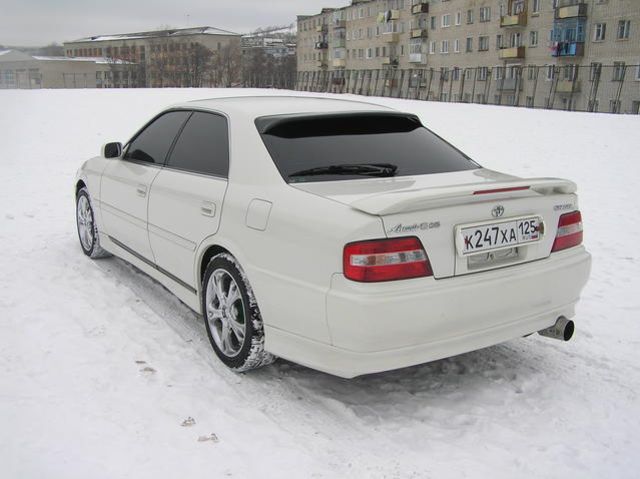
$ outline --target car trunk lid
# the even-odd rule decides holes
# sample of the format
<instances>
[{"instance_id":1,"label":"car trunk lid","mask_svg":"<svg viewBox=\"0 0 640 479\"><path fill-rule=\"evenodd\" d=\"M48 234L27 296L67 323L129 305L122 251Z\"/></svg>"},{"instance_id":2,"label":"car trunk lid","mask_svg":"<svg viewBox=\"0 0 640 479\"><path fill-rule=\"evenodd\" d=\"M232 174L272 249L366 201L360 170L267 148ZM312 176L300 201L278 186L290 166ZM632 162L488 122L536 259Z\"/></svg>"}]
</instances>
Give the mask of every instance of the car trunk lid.
<instances>
[{"instance_id":1,"label":"car trunk lid","mask_svg":"<svg viewBox=\"0 0 640 479\"><path fill-rule=\"evenodd\" d=\"M387 237L416 236L421 240L429 257L436 279L473 273L545 258L550 254L556 232L559 216L563 213L577 208L574 182L555 178L536 178L524 179L485 169L409 177L298 183L291 186L347 205L356 210L381 217ZM466 244L474 233L477 248L465 249ZM506 243L501 243L499 239L504 234L517 236ZM523 234L528 227L537 232L527 235Z\"/></svg>"}]
</instances>

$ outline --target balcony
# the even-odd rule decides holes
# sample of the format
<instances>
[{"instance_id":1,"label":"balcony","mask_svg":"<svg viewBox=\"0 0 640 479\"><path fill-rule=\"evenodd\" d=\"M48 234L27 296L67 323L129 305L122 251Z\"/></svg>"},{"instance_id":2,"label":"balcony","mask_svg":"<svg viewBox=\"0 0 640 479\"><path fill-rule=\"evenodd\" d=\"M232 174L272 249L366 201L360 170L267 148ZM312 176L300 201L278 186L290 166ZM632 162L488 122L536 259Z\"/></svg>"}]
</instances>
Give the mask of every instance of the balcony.
<instances>
[{"instance_id":1,"label":"balcony","mask_svg":"<svg viewBox=\"0 0 640 479\"><path fill-rule=\"evenodd\" d=\"M383 33L382 38L383 36L383 40L387 43L396 43L399 41L400 37L399 33L390 32L388 33Z\"/></svg>"},{"instance_id":2,"label":"balcony","mask_svg":"<svg viewBox=\"0 0 640 479\"><path fill-rule=\"evenodd\" d=\"M584 42L559 42L552 47L552 57L582 57L584 54Z\"/></svg>"},{"instance_id":3,"label":"balcony","mask_svg":"<svg viewBox=\"0 0 640 479\"><path fill-rule=\"evenodd\" d=\"M334 20L333 24L333 28L336 29L346 28L346 20Z\"/></svg>"},{"instance_id":4,"label":"balcony","mask_svg":"<svg viewBox=\"0 0 640 479\"><path fill-rule=\"evenodd\" d=\"M325 24L321 25L318 25L316 28L316 32L321 33L326 33L328 30L328 26Z\"/></svg>"},{"instance_id":5,"label":"balcony","mask_svg":"<svg viewBox=\"0 0 640 479\"><path fill-rule=\"evenodd\" d=\"M581 81L576 81L574 86L573 80L560 80L557 82L556 91L558 93L576 93L581 91Z\"/></svg>"},{"instance_id":6,"label":"balcony","mask_svg":"<svg viewBox=\"0 0 640 479\"><path fill-rule=\"evenodd\" d=\"M426 29L411 29L410 34L411 38L427 38L428 36L428 30Z\"/></svg>"},{"instance_id":7,"label":"balcony","mask_svg":"<svg viewBox=\"0 0 640 479\"><path fill-rule=\"evenodd\" d=\"M499 58L504 60L511 59L525 59L525 49L524 45L519 47L505 48L500 49L499 54Z\"/></svg>"},{"instance_id":8,"label":"balcony","mask_svg":"<svg viewBox=\"0 0 640 479\"><path fill-rule=\"evenodd\" d=\"M555 13L555 19L562 19L579 17L583 17L587 16L588 6L586 3L578 3L578 4L561 7L556 8Z\"/></svg>"},{"instance_id":9,"label":"balcony","mask_svg":"<svg viewBox=\"0 0 640 479\"><path fill-rule=\"evenodd\" d=\"M398 59L394 57L383 57L379 60L381 60L382 65L398 65Z\"/></svg>"},{"instance_id":10,"label":"balcony","mask_svg":"<svg viewBox=\"0 0 640 479\"><path fill-rule=\"evenodd\" d=\"M425 1L423 1L419 3L412 6L412 14L417 14L428 13L429 11L429 3Z\"/></svg>"},{"instance_id":11,"label":"balcony","mask_svg":"<svg viewBox=\"0 0 640 479\"><path fill-rule=\"evenodd\" d=\"M316 67L319 68L327 68L328 66L327 60L326 59L316 60Z\"/></svg>"},{"instance_id":12,"label":"balcony","mask_svg":"<svg viewBox=\"0 0 640 479\"><path fill-rule=\"evenodd\" d=\"M398 20L400 17L400 11L398 10L387 10L378 13L377 20L378 23L386 23L393 20Z\"/></svg>"},{"instance_id":13,"label":"balcony","mask_svg":"<svg viewBox=\"0 0 640 479\"><path fill-rule=\"evenodd\" d=\"M426 54L422 53L411 53L409 56L409 62L412 63L419 63L426 64L427 62L427 58Z\"/></svg>"},{"instance_id":14,"label":"balcony","mask_svg":"<svg viewBox=\"0 0 640 479\"><path fill-rule=\"evenodd\" d=\"M332 46L335 48L345 48L346 46L346 39L344 38L335 38Z\"/></svg>"},{"instance_id":15,"label":"balcony","mask_svg":"<svg viewBox=\"0 0 640 479\"><path fill-rule=\"evenodd\" d=\"M345 68L346 66L346 59L334 59L332 63L332 66L335 68Z\"/></svg>"},{"instance_id":16,"label":"balcony","mask_svg":"<svg viewBox=\"0 0 640 479\"><path fill-rule=\"evenodd\" d=\"M316 42L315 45L315 49L319 50L323 50L328 48L328 43L326 42Z\"/></svg>"},{"instance_id":17,"label":"balcony","mask_svg":"<svg viewBox=\"0 0 640 479\"><path fill-rule=\"evenodd\" d=\"M523 27L527 25L527 16L526 11L518 14L502 16L500 20L500 27Z\"/></svg>"}]
</instances>

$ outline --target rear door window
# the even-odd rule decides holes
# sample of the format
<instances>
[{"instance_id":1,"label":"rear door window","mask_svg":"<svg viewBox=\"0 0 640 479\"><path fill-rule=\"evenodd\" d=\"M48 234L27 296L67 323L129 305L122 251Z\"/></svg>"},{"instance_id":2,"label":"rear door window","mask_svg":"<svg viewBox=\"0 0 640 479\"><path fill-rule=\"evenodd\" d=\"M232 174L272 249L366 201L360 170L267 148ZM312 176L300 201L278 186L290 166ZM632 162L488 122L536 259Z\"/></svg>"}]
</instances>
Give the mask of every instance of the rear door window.
<instances>
[{"instance_id":1,"label":"rear door window","mask_svg":"<svg viewBox=\"0 0 640 479\"><path fill-rule=\"evenodd\" d=\"M167 166L172 168L227 178L229 165L229 153L228 130L226 118L220 115L196 111L189 119L181 133L170 155Z\"/></svg>"},{"instance_id":2,"label":"rear door window","mask_svg":"<svg viewBox=\"0 0 640 479\"><path fill-rule=\"evenodd\" d=\"M360 178L371 176L407 176L459 171L478 168L477 164L461 152L422 125L416 116L396 113L355 113L350 114L300 115L261 117L256 120L256 125L271 156L284 179L288 182L329 181Z\"/></svg>"},{"instance_id":3,"label":"rear door window","mask_svg":"<svg viewBox=\"0 0 640 479\"><path fill-rule=\"evenodd\" d=\"M130 143L126 153L124 159L138 161L155 164L163 164L172 144L185 121L191 113L187 111L170 111L160 116L154 120L141 131Z\"/></svg>"}]
</instances>

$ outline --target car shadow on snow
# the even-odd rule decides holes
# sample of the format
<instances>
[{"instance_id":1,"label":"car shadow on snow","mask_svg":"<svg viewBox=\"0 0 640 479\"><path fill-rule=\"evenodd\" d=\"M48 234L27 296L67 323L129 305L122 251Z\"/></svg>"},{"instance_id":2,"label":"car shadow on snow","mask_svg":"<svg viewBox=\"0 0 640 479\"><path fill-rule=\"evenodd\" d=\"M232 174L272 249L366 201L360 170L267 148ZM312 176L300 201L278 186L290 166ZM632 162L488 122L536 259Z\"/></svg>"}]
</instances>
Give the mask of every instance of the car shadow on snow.
<instances>
[{"instance_id":1,"label":"car shadow on snow","mask_svg":"<svg viewBox=\"0 0 640 479\"><path fill-rule=\"evenodd\" d=\"M278 401L307 400L331 412L334 417L337 412L363 418L375 418L378 422L387 419L414 421L443 409L447 412L466 417L462 412L472 410L478 403L493 404L498 407L515 398L527 401L527 392L545 383L546 372L553 369L553 361L544 353L549 351L534 337L516 340L484 349L416 366L349 379L340 378L280 359L272 365L241 375L240 381L234 381L235 388L247 387L247 394L264 393ZM96 262L104 273L128 288L175 331L183 340L188 341L219 375L233 375L215 357L210 347L202 318L181 302L158 282L123 260L112 258ZM532 408L538 408L532 398Z\"/></svg>"}]
</instances>

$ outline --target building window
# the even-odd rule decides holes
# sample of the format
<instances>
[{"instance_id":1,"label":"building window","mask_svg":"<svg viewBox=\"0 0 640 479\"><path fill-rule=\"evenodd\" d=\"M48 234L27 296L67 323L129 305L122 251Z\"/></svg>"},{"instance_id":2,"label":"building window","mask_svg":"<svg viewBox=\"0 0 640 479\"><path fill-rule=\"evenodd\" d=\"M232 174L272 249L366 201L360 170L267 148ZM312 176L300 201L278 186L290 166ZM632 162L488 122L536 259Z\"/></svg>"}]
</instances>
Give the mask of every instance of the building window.
<instances>
[{"instance_id":1,"label":"building window","mask_svg":"<svg viewBox=\"0 0 640 479\"><path fill-rule=\"evenodd\" d=\"M474 10L470 9L468 10L467 11L467 24L473 24L474 22Z\"/></svg>"},{"instance_id":2,"label":"building window","mask_svg":"<svg viewBox=\"0 0 640 479\"><path fill-rule=\"evenodd\" d=\"M540 10L540 0L533 0L532 3L532 13L535 14L539 14Z\"/></svg>"},{"instance_id":3,"label":"building window","mask_svg":"<svg viewBox=\"0 0 640 479\"><path fill-rule=\"evenodd\" d=\"M618 100L611 99L610 102L610 112L613 113L619 113L620 111L620 101Z\"/></svg>"},{"instance_id":4,"label":"building window","mask_svg":"<svg viewBox=\"0 0 640 479\"><path fill-rule=\"evenodd\" d=\"M546 80L548 81L552 81L555 77L555 67L552 65L548 65L547 67L546 76Z\"/></svg>"},{"instance_id":5,"label":"building window","mask_svg":"<svg viewBox=\"0 0 640 479\"><path fill-rule=\"evenodd\" d=\"M447 40L442 40L441 45L441 53L444 54L448 54L449 52L449 41Z\"/></svg>"},{"instance_id":6,"label":"building window","mask_svg":"<svg viewBox=\"0 0 640 479\"><path fill-rule=\"evenodd\" d=\"M491 8L489 7L481 7L480 10L479 21L482 22L489 22L491 19Z\"/></svg>"},{"instance_id":7,"label":"building window","mask_svg":"<svg viewBox=\"0 0 640 479\"><path fill-rule=\"evenodd\" d=\"M454 52L456 53L460 53L460 43L459 39L455 39L454 42Z\"/></svg>"},{"instance_id":8,"label":"building window","mask_svg":"<svg viewBox=\"0 0 640 479\"><path fill-rule=\"evenodd\" d=\"M590 66L590 81L593 82L597 80L599 80L601 73L602 67L602 63L600 63L592 62Z\"/></svg>"},{"instance_id":9,"label":"building window","mask_svg":"<svg viewBox=\"0 0 640 479\"><path fill-rule=\"evenodd\" d=\"M503 36L502 34L498 34L496 37L496 49L500 49L503 48Z\"/></svg>"},{"instance_id":10,"label":"building window","mask_svg":"<svg viewBox=\"0 0 640 479\"><path fill-rule=\"evenodd\" d=\"M530 43L529 41L530 47L537 47L538 45L538 31L531 31L530 34Z\"/></svg>"},{"instance_id":11,"label":"building window","mask_svg":"<svg viewBox=\"0 0 640 479\"><path fill-rule=\"evenodd\" d=\"M435 54L436 52L436 43L435 41L431 41L430 44L430 54Z\"/></svg>"},{"instance_id":12,"label":"building window","mask_svg":"<svg viewBox=\"0 0 640 479\"><path fill-rule=\"evenodd\" d=\"M445 14L443 15L442 16L442 21L441 19L442 27L444 28L448 27L451 25L450 20L451 22L450 14Z\"/></svg>"},{"instance_id":13,"label":"building window","mask_svg":"<svg viewBox=\"0 0 640 479\"><path fill-rule=\"evenodd\" d=\"M467 37L466 40L466 52L472 52L473 50L473 37Z\"/></svg>"},{"instance_id":14,"label":"building window","mask_svg":"<svg viewBox=\"0 0 640 479\"><path fill-rule=\"evenodd\" d=\"M522 45L522 36L520 32L515 32L511 34L510 39L510 47L514 48L517 47L521 47Z\"/></svg>"},{"instance_id":15,"label":"building window","mask_svg":"<svg viewBox=\"0 0 640 479\"><path fill-rule=\"evenodd\" d=\"M433 16L430 19L430 28L433 30L437 29L436 28L436 18L437 17Z\"/></svg>"},{"instance_id":16,"label":"building window","mask_svg":"<svg viewBox=\"0 0 640 479\"><path fill-rule=\"evenodd\" d=\"M625 62L614 62L613 75L612 81L623 81L623 80L625 76L626 67Z\"/></svg>"},{"instance_id":17,"label":"building window","mask_svg":"<svg viewBox=\"0 0 640 479\"><path fill-rule=\"evenodd\" d=\"M477 76L479 81L486 81L488 76L488 67L479 67L477 71Z\"/></svg>"},{"instance_id":18,"label":"building window","mask_svg":"<svg viewBox=\"0 0 640 479\"><path fill-rule=\"evenodd\" d=\"M628 20L621 20L618 22L617 39L621 40L625 40L629 38L630 28L630 21Z\"/></svg>"},{"instance_id":19,"label":"building window","mask_svg":"<svg viewBox=\"0 0 640 479\"><path fill-rule=\"evenodd\" d=\"M452 73L452 80L455 81L459 81L460 77L460 68L456 67L454 67Z\"/></svg>"},{"instance_id":20,"label":"building window","mask_svg":"<svg viewBox=\"0 0 640 479\"><path fill-rule=\"evenodd\" d=\"M488 51L489 49L489 37L487 36L480 36L479 38L479 42L478 51Z\"/></svg>"},{"instance_id":21,"label":"building window","mask_svg":"<svg viewBox=\"0 0 640 479\"><path fill-rule=\"evenodd\" d=\"M594 34L593 41L595 42L604 41L606 36L606 23L596 23L594 27Z\"/></svg>"},{"instance_id":22,"label":"building window","mask_svg":"<svg viewBox=\"0 0 640 479\"><path fill-rule=\"evenodd\" d=\"M455 25L457 26L461 25L462 12L457 12L455 18Z\"/></svg>"}]
</instances>

